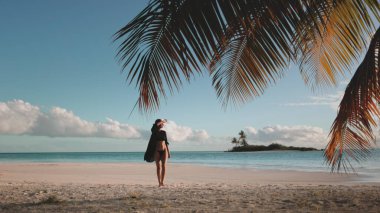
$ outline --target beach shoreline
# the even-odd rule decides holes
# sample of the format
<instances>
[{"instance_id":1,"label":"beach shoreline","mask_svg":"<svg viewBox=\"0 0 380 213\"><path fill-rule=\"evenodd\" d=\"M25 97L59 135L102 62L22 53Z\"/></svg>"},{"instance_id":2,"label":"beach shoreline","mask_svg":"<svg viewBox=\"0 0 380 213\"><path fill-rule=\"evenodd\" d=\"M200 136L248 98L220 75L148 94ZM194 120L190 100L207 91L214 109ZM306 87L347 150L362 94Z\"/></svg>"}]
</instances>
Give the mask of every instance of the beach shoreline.
<instances>
[{"instance_id":1,"label":"beach shoreline","mask_svg":"<svg viewBox=\"0 0 380 213\"><path fill-rule=\"evenodd\" d=\"M156 171L154 163L83 163L61 162L26 162L18 163L14 162L8 163L0 162L0 183L9 181L14 182L45 182L54 184L69 183L115 184L133 184L152 185L156 184ZM247 184L255 185L270 184L290 184L305 185L309 184L314 185L326 184L333 185L344 185L367 184L380 185L380 182L367 182L365 176L356 174L335 173L312 171L272 170L260 170L252 168L239 168L173 163L168 163L167 168L166 182L170 184L183 183L191 184L196 183L206 183Z\"/></svg>"},{"instance_id":2,"label":"beach shoreline","mask_svg":"<svg viewBox=\"0 0 380 213\"><path fill-rule=\"evenodd\" d=\"M76 211L89 212L190 212L196 211L209 212L236 212L263 211L300 212L335 211L354 212L358 210L370 212L376 212L380 202L380 183L360 181L360 177L326 173L322 172L269 171L237 168L222 168L169 163L165 187L157 188L154 164L142 163L0 163L0 194L2 198L0 202L0 212L39 212L43 211L68 212Z\"/></svg>"}]
</instances>

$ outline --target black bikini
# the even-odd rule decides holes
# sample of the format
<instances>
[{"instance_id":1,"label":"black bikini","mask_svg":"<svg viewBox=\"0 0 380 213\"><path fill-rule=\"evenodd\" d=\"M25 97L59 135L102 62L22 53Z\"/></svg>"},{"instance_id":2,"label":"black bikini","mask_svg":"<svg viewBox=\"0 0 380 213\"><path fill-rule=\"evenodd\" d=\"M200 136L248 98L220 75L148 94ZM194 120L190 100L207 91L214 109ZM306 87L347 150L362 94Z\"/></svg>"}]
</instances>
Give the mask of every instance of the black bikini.
<instances>
[{"instance_id":1,"label":"black bikini","mask_svg":"<svg viewBox=\"0 0 380 213\"><path fill-rule=\"evenodd\" d=\"M166 150L160 150L156 151L159 153L159 158L162 159L166 152Z\"/></svg>"},{"instance_id":2,"label":"black bikini","mask_svg":"<svg viewBox=\"0 0 380 213\"><path fill-rule=\"evenodd\" d=\"M164 131L158 131L156 134L156 138L157 142L163 141L167 142L166 132ZM161 160L165 155L166 153L166 150L157 150L158 153Z\"/></svg>"}]
</instances>

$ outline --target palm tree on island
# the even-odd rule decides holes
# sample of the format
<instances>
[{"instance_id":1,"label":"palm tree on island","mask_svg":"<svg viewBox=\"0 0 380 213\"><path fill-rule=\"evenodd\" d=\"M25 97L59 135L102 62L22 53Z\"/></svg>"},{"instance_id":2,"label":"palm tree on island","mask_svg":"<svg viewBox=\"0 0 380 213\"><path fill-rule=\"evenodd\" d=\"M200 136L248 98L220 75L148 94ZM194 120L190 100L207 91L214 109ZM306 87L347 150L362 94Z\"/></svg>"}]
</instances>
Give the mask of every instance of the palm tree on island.
<instances>
[{"instance_id":1,"label":"palm tree on island","mask_svg":"<svg viewBox=\"0 0 380 213\"><path fill-rule=\"evenodd\" d=\"M366 158L375 139L372 129L377 126L376 118L380 118L380 73L379 69L380 29L377 25L380 20L380 6L378 0L258 0L254 1L236 0L225 1L221 0L152 0L135 18L115 34L115 40L122 40L117 54L124 69L128 67L127 80L131 83L135 83L140 93L136 104L142 112L152 112L160 107L160 100L167 97L167 90L171 93L179 89L184 81L190 81L193 75L206 73L211 76L218 97L224 107L230 104L237 106L247 102L263 93L267 87L277 82L286 72L291 64L297 64L306 84L316 89L337 84L337 79L349 71L354 61L358 62L362 53L367 51L363 60L357 69L346 89L336 118L331 128L329 141L324 154L333 171L342 168L350 168L350 160L358 161Z\"/></svg>"},{"instance_id":2,"label":"palm tree on island","mask_svg":"<svg viewBox=\"0 0 380 213\"><path fill-rule=\"evenodd\" d=\"M231 143L234 144L235 147L239 145L239 142L236 137L233 137Z\"/></svg>"},{"instance_id":3,"label":"palm tree on island","mask_svg":"<svg viewBox=\"0 0 380 213\"><path fill-rule=\"evenodd\" d=\"M239 142L241 145L242 146L248 146L249 145L246 140L246 135L242 129L239 133L240 138L239 136Z\"/></svg>"},{"instance_id":4,"label":"palm tree on island","mask_svg":"<svg viewBox=\"0 0 380 213\"><path fill-rule=\"evenodd\" d=\"M236 148L238 145L243 146L247 146L249 145L246 140L246 136L243 130L242 130L238 133L239 135L239 139L238 139L235 137L233 137L231 143L235 145Z\"/></svg>"}]
</instances>

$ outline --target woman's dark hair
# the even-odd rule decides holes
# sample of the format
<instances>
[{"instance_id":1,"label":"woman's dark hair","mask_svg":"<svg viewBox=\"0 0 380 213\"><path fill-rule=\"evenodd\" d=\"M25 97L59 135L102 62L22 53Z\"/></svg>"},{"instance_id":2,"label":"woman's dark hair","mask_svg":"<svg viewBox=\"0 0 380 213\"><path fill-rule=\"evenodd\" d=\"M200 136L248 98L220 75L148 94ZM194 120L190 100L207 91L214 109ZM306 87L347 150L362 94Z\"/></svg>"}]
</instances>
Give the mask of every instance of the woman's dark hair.
<instances>
[{"instance_id":1,"label":"woman's dark hair","mask_svg":"<svg viewBox=\"0 0 380 213\"><path fill-rule=\"evenodd\" d=\"M157 124L162 120L160 119L156 119L154 124L153 125L151 129L152 133L159 131L159 128Z\"/></svg>"},{"instance_id":2,"label":"woman's dark hair","mask_svg":"<svg viewBox=\"0 0 380 213\"><path fill-rule=\"evenodd\" d=\"M163 120L159 119L156 119L155 121L155 125L156 125Z\"/></svg>"}]
</instances>

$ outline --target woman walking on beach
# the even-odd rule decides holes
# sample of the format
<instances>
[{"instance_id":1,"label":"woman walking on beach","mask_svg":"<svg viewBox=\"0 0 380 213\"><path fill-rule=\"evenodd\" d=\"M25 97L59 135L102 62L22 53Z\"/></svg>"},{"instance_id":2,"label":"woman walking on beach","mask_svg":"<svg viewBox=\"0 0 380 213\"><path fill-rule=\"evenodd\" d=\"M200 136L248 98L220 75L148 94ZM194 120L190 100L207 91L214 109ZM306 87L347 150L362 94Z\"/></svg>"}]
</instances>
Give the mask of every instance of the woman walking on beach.
<instances>
[{"instance_id":1,"label":"woman walking on beach","mask_svg":"<svg viewBox=\"0 0 380 213\"><path fill-rule=\"evenodd\" d=\"M166 169L166 163L168 158L170 158L170 152L168 146L169 144L167 139L166 132L162 129L167 120L164 119L157 119L153 125L151 129L152 134L149 141L147 149L144 156L144 160L148 162L151 162L156 161L157 176L159 184L159 187L164 186L164 181Z\"/></svg>"}]
</instances>

